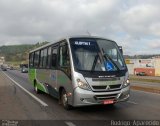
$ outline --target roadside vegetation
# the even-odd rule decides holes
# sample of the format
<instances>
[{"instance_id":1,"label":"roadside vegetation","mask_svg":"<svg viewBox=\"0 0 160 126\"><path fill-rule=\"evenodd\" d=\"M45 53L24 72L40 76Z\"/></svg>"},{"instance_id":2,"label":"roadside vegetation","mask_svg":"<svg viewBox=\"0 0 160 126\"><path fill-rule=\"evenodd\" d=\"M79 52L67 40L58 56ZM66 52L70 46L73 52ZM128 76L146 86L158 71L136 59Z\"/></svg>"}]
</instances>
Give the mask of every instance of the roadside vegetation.
<instances>
[{"instance_id":1,"label":"roadside vegetation","mask_svg":"<svg viewBox=\"0 0 160 126\"><path fill-rule=\"evenodd\" d=\"M30 44L16 45L0 46L0 57L5 57L5 63L7 63L7 64L16 66L20 64L21 63L27 63L28 61L28 57L29 51L35 48L39 47L48 43L50 43L46 41L44 42L39 42L35 44Z\"/></svg>"},{"instance_id":2,"label":"roadside vegetation","mask_svg":"<svg viewBox=\"0 0 160 126\"><path fill-rule=\"evenodd\" d=\"M146 82L159 83L160 83L160 80L156 79L158 80L154 79L150 79L142 78L138 77L140 78L134 77L130 77L131 82L132 81L137 81Z\"/></svg>"}]
</instances>

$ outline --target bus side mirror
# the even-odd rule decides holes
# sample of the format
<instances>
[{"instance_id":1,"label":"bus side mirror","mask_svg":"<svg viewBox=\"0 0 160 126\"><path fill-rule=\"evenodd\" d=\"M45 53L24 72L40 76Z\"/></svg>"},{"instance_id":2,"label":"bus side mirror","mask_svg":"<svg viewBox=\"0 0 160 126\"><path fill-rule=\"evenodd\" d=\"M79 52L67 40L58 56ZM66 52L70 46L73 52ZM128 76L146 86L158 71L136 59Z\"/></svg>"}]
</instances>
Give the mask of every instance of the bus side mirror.
<instances>
[{"instance_id":1,"label":"bus side mirror","mask_svg":"<svg viewBox=\"0 0 160 126\"><path fill-rule=\"evenodd\" d=\"M122 46L118 46L121 53L123 56L123 51Z\"/></svg>"},{"instance_id":2,"label":"bus side mirror","mask_svg":"<svg viewBox=\"0 0 160 126\"><path fill-rule=\"evenodd\" d=\"M57 54L53 54L52 57L52 66L56 66L57 60Z\"/></svg>"}]
</instances>

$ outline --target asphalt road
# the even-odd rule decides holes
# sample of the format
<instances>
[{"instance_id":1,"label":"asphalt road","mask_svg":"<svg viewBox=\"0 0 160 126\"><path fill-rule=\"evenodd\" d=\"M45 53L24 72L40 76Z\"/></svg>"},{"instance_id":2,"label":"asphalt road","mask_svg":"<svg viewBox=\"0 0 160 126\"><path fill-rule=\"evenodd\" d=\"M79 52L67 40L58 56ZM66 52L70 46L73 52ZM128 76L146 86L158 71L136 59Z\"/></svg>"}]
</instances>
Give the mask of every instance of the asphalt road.
<instances>
[{"instance_id":1,"label":"asphalt road","mask_svg":"<svg viewBox=\"0 0 160 126\"><path fill-rule=\"evenodd\" d=\"M75 108L69 111L64 110L62 106L58 104L58 100L48 95L43 93L39 94L36 94L28 79L28 75L19 71L15 70L9 70L5 72L0 71L0 119L17 120L56 120L55 123L59 125L72 126L77 126L86 124L84 120L88 120L93 125L101 125L99 124L105 125L99 120L160 120L160 95L158 94L149 93L141 91L135 91L131 90L131 96L128 102L119 103L112 107L107 105L103 106L94 106ZM44 106L23 90L14 83L21 84L22 87L45 103L48 105ZM11 81L9 78L10 78L16 82ZM43 124L43 122L40 123Z\"/></svg>"}]
</instances>

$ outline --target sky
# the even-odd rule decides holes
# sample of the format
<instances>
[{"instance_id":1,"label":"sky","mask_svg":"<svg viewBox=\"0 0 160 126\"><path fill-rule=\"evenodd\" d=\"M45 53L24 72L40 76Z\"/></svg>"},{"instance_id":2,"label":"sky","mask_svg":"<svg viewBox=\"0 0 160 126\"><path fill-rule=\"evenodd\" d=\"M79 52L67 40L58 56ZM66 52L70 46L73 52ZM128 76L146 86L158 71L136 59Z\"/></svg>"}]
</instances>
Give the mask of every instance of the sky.
<instances>
[{"instance_id":1,"label":"sky","mask_svg":"<svg viewBox=\"0 0 160 126\"><path fill-rule=\"evenodd\" d=\"M53 42L67 36L78 35L86 35L90 34L94 36L98 36L110 39L116 41L118 45L123 46L124 54L130 55L147 54L160 54L160 0L0 0L0 45L29 44L34 44L38 42L48 41Z\"/></svg>"}]
</instances>

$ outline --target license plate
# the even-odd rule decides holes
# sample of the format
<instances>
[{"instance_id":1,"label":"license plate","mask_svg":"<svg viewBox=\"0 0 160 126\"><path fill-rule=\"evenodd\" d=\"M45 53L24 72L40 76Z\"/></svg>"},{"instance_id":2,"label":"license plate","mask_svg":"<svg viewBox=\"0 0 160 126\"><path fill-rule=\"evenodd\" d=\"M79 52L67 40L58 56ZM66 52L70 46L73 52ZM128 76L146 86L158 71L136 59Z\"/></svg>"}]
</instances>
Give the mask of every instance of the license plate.
<instances>
[{"instance_id":1,"label":"license plate","mask_svg":"<svg viewBox=\"0 0 160 126\"><path fill-rule=\"evenodd\" d=\"M115 102L112 100L107 100L103 101L103 104L113 104Z\"/></svg>"}]
</instances>

